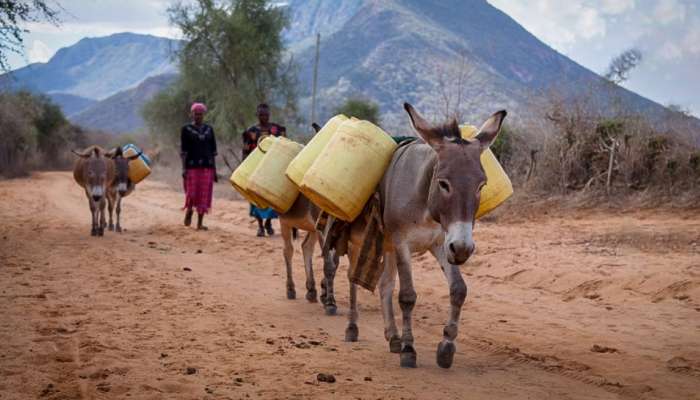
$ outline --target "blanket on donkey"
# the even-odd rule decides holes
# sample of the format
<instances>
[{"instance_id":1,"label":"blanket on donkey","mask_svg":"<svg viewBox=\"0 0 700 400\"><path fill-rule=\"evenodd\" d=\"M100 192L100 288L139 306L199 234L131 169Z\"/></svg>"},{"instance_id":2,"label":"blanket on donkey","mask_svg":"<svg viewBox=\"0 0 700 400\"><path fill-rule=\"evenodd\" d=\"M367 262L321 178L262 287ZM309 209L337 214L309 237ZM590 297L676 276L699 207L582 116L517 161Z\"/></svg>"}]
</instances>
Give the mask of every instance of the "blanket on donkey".
<instances>
[{"instance_id":1,"label":"blanket on donkey","mask_svg":"<svg viewBox=\"0 0 700 400\"><path fill-rule=\"evenodd\" d=\"M321 213L316 223L317 232L320 232L324 251L335 250L338 256L350 254L350 265L348 269L348 278L351 282L373 292L384 270L383 255L383 229L381 215L381 204L379 194L374 193L357 219L351 223L339 220L325 213Z\"/></svg>"}]
</instances>

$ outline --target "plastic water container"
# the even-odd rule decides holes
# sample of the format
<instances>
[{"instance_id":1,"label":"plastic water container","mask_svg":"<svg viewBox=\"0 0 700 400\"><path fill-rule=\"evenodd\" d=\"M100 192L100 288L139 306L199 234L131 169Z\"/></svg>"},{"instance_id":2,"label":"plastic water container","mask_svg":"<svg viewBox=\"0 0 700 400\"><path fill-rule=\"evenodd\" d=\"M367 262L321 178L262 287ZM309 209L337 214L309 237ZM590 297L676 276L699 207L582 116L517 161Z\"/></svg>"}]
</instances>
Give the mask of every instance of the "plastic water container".
<instances>
[{"instance_id":1,"label":"plastic water container","mask_svg":"<svg viewBox=\"0 0 700 400\"><path fill-rule=\"evenodd\" d=\"M142 152L140 148L133 144L127 144L122 147L122 153L125 158L137 155L137 154L142 153L139 157L133 160L129 161L129 167L128 176L131 182L135 184L139 183L149 175L151 174L151 170L150 166L151 162L149 158L144 154Z\"/></svg>"},{"instance_id":2,"label":"plastic water container","mask_svg":"<svg viewBox=\"0 0 700 400\"><path fill-rule=\"evenodd\" d=\"M512 183L495 156L490 149L486 149L481 155L481 163L487 178L487 184L482 188L479 207L476 214L477 219L496 208L508 199L513 193ZM473 139L478 132L478 128L470 125L461 125L460 130L463 138L468 139Z\"/></svg>"},{"instance_id":3,"label":"plastic water container","mask_svg":"<svg viewBox=\"0 0 700 400\"><path fill-rule=\"evenodd\" d=\"M390 162L397 145L389 135L369 121L349 119L343 122L303 177L299 190L315 204L328 213L342 220L351 222L360 214L365 204L375 190Z\"/></svg>"},{"instance_id":4,"label":"plastic water container","mask_svg":"<svg viewBox=\"0 0 700 400\"><path fill-rule=\"evenodd\" d=\"M344 115L340 113L329 120L323 127L309 142L302 150L292 161L289 165L286 171L287 177L298 186L300 186L304 176L313 163L326 146L341 124L349 118Z\"/></svg>"},{"instance_id":5,"label":"plastic water container","mask_svg":"<svg viewBox=\"0 0 700 400\"><path fill-rule=\"evenodd\" d=\"M273 141L249 179L248 186L248 191L263 200L279 213L284 213L290 209L299 194L298 187L284 174L293 158L296 157L303 147L302 145L283 137L280 137Z\"/></svg>"},{"instance_id":6,"label":"plastic water container","mask_svg":"<svg viewBox=\"0 0 700 400\"><path fill-rule=\"evenodd\" d=\"M230 183L244 198L257 207L262 208L267 208L270 206L265 201L249 191L250 177L264 157L265 153L276 139L273 137L267 137L262 139L254 151L250 153L240 165L235 169L230 178Z\"/></svg>"}]
</instances>

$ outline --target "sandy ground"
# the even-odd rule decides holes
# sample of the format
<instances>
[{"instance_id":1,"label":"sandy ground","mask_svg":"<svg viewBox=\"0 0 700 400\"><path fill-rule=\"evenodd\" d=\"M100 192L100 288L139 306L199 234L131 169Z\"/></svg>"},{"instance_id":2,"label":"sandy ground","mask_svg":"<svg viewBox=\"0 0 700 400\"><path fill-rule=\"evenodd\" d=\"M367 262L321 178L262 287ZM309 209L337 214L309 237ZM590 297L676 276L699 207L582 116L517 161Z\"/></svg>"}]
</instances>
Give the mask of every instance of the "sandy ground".
<instances>
[{"instance_id":1,"label":"sandy ground","mask_svg":"<svg viewBox=\"0 0 700 400\"><path fill-rule=\"evenodd\" d=\"M462 269L470 290L463 312L454 366L446 371L435 364L435 352L449 308L448 290L438 266L427 254L413 259L418 302L414 316L419 368L404 371L384 340L378 296L361 290L360 342L342 342L347 306L346 266L343 262L337 281L340 316L325 317L319 304L306 303L299 245L295 257L298 300L286 300L280 237L257 239L244 202L217 200L207 233L180 226L182 195L157 182L146 182L124 202L123 235L107 232L104 238L89 237L89 211L83 194L67 173L44 173L25 180L0 181L0 399L181 399L295 398L428 399L476 398L495 399L681 399L700 398L700 215L696 212L576 212L503 216L476 226L477 253ZM318 382L317 373L334 374L336 383Z\"/></svg>"}]
</instances>

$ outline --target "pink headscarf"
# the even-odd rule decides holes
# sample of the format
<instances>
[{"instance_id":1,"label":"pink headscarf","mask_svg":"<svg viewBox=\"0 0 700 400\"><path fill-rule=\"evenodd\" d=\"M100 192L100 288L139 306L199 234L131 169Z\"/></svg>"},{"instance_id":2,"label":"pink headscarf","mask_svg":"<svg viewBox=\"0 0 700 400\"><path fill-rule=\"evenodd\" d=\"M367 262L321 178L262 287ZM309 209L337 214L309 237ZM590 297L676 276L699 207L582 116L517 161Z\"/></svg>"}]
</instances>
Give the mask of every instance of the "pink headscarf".
<instances>
[{"instance_id":1,"label":"pink headscarf","mask_svg":"<svg viewBox=\"0 0 700 400\"><path fill-rule=\"evenodd\" d=\"M193 113L199 111L203 113L205 113L207 112L207 108L204 104L199 102L196 102L192 104L191 108L191 112Z\"/></svg>"}]
</instances>

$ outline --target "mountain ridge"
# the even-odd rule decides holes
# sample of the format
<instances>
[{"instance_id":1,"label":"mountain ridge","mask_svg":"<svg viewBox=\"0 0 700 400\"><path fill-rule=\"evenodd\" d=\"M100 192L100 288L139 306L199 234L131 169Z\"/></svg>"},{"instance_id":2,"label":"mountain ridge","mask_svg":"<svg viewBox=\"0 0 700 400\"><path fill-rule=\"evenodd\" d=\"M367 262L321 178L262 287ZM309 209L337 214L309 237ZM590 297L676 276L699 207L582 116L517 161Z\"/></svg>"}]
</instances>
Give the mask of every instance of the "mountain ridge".
<instances>
[{"instance_id":1,"label":"mountain ridge","mask_svg":"<svg viewBox=\"0 0 700 400\"><path fill-rule=\"evenodd\" d=\"M411 101L427 116L434 118L448 114L444 99L457 85L462 99L461 109L465 122L477 123L496 109L508 108L512 120L532 118L538 101L555 85L564 99L578 96L587 91L594 93L593 104L604 111L618 97L630 110L653 117L665 115L665 107L619 86L603 89L604 79L542 42L506 14L482 0L290 0L285 3L291 19L290 26L282 32L290 53L299 64L299 107L303 117L309 114L315 40L316 32L321 32L318 98L320 121L331 117L335 108L347 97L360 97L378 102L382 113L382 124L387 130L401 133L408 127L401 103ZM181 43L177 40L130 33L121 33L99 38L84 38L74 45L59 50L47 63L30 65L13 72L18 84L8 81L8 75L0 76L0 87L22 88L49 94L74 121L105 130L142 129L140 110L122 109L126 123L114 115L117 103L124 107L140 107L142 102L134 101L134 93L147 79L157 76L170 76L178 72L172 54ZM139 93L149 93L158 84L173 81L155 79ZM110 115L116 120L108 121Z\"/></svg>"}]
</instances>

